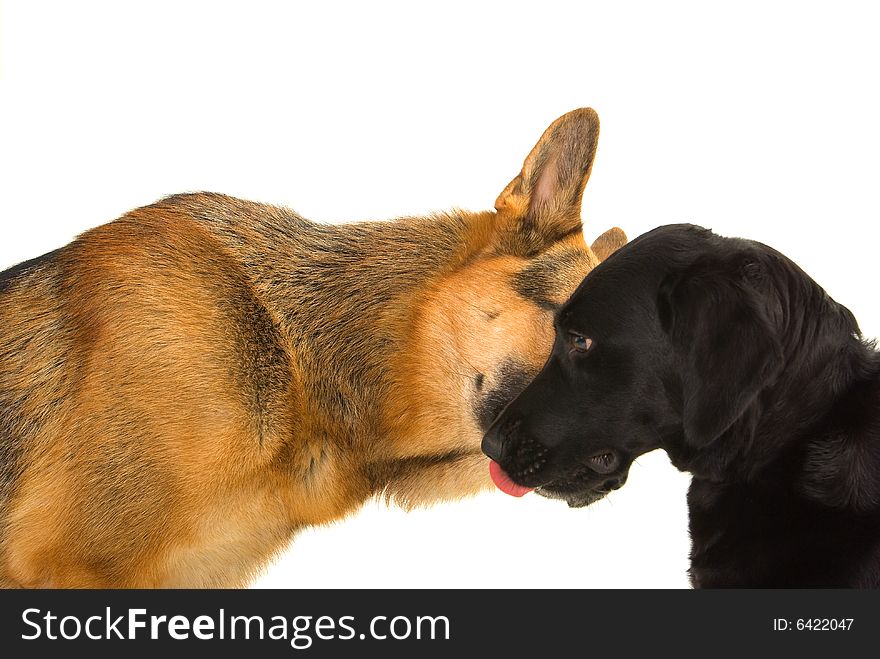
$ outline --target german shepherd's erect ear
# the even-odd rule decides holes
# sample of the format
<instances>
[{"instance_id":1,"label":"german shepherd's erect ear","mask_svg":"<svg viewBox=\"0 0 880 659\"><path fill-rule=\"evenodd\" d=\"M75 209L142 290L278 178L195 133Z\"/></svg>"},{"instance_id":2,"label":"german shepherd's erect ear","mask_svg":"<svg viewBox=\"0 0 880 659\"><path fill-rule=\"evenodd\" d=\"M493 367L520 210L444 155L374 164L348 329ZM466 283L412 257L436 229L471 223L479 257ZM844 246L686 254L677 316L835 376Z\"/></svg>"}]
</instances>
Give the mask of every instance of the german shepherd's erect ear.
<instances>
[{"instance_id":1,"label":"german shepherd's erect ear","mask_svg":"<svg viewBox=\"0 0 880 659\"><path fill-rule=\"evenodd\" d=\"M522 170L507 186L495 202L502 230L499 235L501 252L527 257L533 256L549 245L568 235L582 231L580 211L582 198L591 170L597 147L599 131L599 120L595 111L589 108L582 108L565 114L550 125L525 160ZM605 244L608 255L626 241L622 231L612 231Z\"/></svg>"}]
</instances>

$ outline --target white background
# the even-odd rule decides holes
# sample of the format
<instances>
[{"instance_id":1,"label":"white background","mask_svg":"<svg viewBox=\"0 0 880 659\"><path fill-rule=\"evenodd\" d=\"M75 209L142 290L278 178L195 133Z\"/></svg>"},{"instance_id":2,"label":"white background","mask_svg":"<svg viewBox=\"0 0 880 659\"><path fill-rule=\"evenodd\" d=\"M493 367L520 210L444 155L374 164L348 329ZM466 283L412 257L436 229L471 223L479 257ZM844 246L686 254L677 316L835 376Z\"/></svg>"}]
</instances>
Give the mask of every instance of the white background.
<instances>
[{"instance_id":1,"label":"white background","mask_svg":"<svg viewBox=\"0 0 880 659\"><path fill-rule=\"evenodd\" d=\"M549 122L579 105L597 108L602 122L600 148L583 207L587 238L617 224L633 236L664 223L687 221L768 243L792 257L859 317L866 336L880 334L876 293L880 126L878 18L874 3L750 2L722 3L445 2L426 7L414 2L74 2L25 1L0 3L0 269L62 245L82 231L173 192L206 189L287 205L318 221L380 219L453 207L488 209ZM257 584L262 587L687 587L686 475L675 472L661 452L640 458L625 488L591 508L574 511L532 495L517 501L495 493L410 514L371 503L351 519L303 534Z\"/></svg>"}]
</instances>

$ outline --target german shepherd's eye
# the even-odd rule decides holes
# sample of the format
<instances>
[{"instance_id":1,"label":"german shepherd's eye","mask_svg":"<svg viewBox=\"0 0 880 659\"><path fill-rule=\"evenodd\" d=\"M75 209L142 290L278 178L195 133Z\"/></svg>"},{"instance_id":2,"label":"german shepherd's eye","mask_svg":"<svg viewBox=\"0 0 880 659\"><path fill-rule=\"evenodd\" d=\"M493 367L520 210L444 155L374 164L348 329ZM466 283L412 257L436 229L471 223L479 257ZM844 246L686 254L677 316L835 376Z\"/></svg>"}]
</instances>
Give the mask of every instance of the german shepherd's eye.
<instances>
[{"instance_id":1,"label":"german shepherd's eye","mask_svg":"<svg viewBox=\"0 0 880 659\"><path fill-rule=\"evenodd\" d=\"M593 344L592 339L574 332L569 332L569 342L572 349L573 350L580 353L585 353L590 350Z\"/></svg>"}]
</instances>

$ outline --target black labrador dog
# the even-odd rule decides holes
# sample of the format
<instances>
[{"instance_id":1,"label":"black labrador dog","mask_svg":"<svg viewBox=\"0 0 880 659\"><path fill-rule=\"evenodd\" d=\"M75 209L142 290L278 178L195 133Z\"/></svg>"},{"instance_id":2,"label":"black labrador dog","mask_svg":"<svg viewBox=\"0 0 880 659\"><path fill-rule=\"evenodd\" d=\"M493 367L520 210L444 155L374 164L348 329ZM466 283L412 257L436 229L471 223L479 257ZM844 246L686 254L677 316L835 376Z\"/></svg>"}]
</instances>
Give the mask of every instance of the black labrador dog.
<instances>
[{"instance_id":1,"label":"black labrador dog","mask_svg":"<svg viewBox=\"0 0 880 659\"><path fill-rule=\"evenodd\" d=\"M643 235L596 267L557 314L554 351L540 373L499 417L483 439L483 450L493 461L491 473L500 489L519 496L530 487L575 507L588 505L624 484L633 458L656 448L664 448L675 466L694 475L688 496L692 545L690 577L694 587L880 587L880 353L861 337L856 320L788 258L758 242L721 237L693 225L669 225Z\"/></svg>"}]
</instances>

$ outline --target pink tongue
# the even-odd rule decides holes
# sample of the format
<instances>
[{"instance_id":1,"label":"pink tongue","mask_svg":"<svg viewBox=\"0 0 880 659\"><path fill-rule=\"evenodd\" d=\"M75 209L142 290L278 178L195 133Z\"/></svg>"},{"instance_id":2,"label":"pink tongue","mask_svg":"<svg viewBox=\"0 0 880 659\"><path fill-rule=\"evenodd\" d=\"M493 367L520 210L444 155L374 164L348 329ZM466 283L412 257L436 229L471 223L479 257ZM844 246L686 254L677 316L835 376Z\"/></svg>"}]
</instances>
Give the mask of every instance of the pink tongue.
<instances>
[{"instance_id":1,"label":"pink tongue","mask_svg":"<svg viewBox=\"0 0 880 659\"><path fill-rule=\"evenodd\" d=\"M521 497L535 489L516 484L497 462L491 461L489 467L490 477L498 489L507 494L514 497Z\"/></svg>"}]
</instances>

